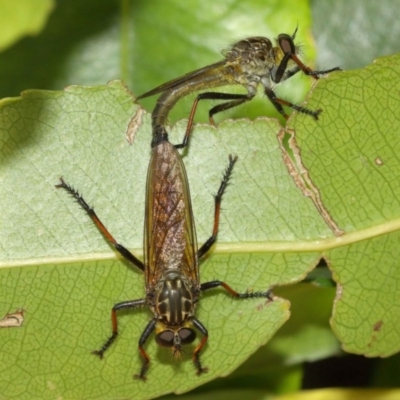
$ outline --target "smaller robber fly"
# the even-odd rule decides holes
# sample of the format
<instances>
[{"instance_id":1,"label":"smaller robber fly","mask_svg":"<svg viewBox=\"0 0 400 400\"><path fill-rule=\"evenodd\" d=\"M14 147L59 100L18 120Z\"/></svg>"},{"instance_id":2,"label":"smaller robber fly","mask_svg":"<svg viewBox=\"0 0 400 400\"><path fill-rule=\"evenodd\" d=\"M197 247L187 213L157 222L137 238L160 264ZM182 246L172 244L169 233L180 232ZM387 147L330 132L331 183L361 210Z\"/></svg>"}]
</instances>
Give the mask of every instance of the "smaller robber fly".
<instances>
[{"instance_id":1,"label":"smaller robber fly","mask_svg":"<svg viewBox=\"0 0 400 400\"><path fill-rule=\"evenodd\" d=\"M273 90L273 85L284 81L301 71L317 80L323 74L339 70L339 67L326 70L315 71L303 64L299 57L299 47L294 44L297 28L292 35L280 34L277 39L277 46L273 46L272 42L267 37L252 37L238 41L230 49L223 51L224 59L218 62L199 69L163 84L137 97L139 99L162 93L157 102L152 114L153 133L165 125L170 111L181 98L191 93L211 88L232 85L242 85L247 90L247 94L237 94L214 92L204 92L199 94L194 101L189 117L186 131L183 141L176 147L181 148L186 147L193 124L195 112L199 101L205 99L226 101L213 107L209 111L209 122L214 125L213 116L222 111L235 107L252 99L256 95L258 84L262 85L265 94L277 110L285 119L289 118L282 106L287 106L301 113L307 114L317 119L322 110L312 110L279 98Z\"/></svg>"},{"instance_id":2,"label":"smaller robber fly","mask_svg":"<svg viewBox=\"0 0 400 400\"><path fill-rule=\"evenodd\" d=\"M140 260L125 247L118 243L103 224L97 215L80 194L61 178L57 188L65 189L87 213L103 235L125 259L144 272L146 292L145 298L121 302L114 305L111 312L112 334L100 349L94 353L102 358L105 351L111 346L118 336L117 311L124 309L130 309L147 305L153 313L153 317L146 326L139 340L138 347L143 361L141 369L136 378L146 381L146 373L149 367L150 358L144 347L149 336L155 331L155 340L158 345L171 348L174 356L179 358L183 346L192 343L196 337L196 330L203 336L195 348L192 357L198 376L208 369L202 366L199 354L207 342L208 334L206 327L195 317L195 310L202 292L218 287L222 287L235 298L241 299L259 297L272 300L271 291L238 293L226 283L218 280L200 283L199 268L199 260L206 255L215 242L218 234L221 201L230 179L237 157L229 156L229 163L215 198L214 224L212 234L202 246L198 249L188 182L184 165L178 151L168 140L166 131L153 138L151 158L148 170L146 192L144 243L144 263Z\"/></svg>"}]
</instances>

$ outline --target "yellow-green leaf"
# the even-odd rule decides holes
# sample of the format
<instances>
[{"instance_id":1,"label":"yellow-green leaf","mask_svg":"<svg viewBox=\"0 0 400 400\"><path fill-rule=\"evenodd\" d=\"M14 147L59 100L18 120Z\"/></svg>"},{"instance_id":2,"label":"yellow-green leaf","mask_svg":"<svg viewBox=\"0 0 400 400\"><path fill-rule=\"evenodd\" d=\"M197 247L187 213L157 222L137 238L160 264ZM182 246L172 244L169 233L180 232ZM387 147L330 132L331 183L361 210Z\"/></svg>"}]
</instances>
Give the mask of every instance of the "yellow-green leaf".
<instances>
[{"instance_id":1,"label":"yellow-green leaf","mask_svg":"<svg viewBox=\"0 0 400 400\"><path fill-rule=\"evenodd\" d=\"M54 2L51 0L19 0L15 2L7 0L0 0L0 51L1 51L10 46L24 35L35 35L41 31L48 17L54 6Z\"/></svg>"},{"instance_id":2,"label":"yellow-green leaf","mask_svg":"<svg viewBox=\"0 0 400 400\"><path fill-rule=\"evenodd\" d=\"M321 107L325 111L317 125L302 116L293 121L293 128L302 134L297 137L303 161L314 184L319 188L323 202L338 225L345 231L345 235L333 242L325 252L328 263L338 284L338 291L331 323L346 351L371 356L387 356L400 351L399 309L400 297L397 287L400 281L399 254L400 202L400 142L399 138L400 124L399 110L400 76L400 55L380 59L364 69L334 74L328 79L321 81L309 97L308 107Z\"/></svg>"},{"instance_id":3,"label":"yellow-green leaf","mask_svg":"<svg viewBox=\"0 0 400 400\"><path fill-rule=\"evenodd\" d=\"M17 396L20 390L39 397L65 396L83 398L92 397L151 397L170 392L184 392L216 377L229 374L255 351L260 345L265 344L288 317L288 302L277 297L272 303L265 300L233 301L219 289L202 297L197 316L210 332L209 342L202 355L203 363L211 369L208 374L197 378L190 356L193 347L187 348L183 362L174 362L168 350L158 349L151 337L146 345L152 361L148 375L149 385L131 378L139 371L141 362L137 349L138 340L151 315L147 309L123 314L120 320L120 337L101 361L89 353L101 346L111 333L110 310L116 302L145 297L143 275L119 260L85 214L67 194L54 187L61 175L83 194L115 237L141 257L146 172L150 153L150 117L146 115L131 147L127 143L125 133L137 108L129 92L118 81L106 86L88 88L70 87L63 92L26 91L21 98L3 100L1 106L2 145L1 240L1 306L5 313L15 309L25 309L25 321L21 328L0 330L2 350L7 355L11 366L2 365L2 383L9 382L17 375L30 387L7 387L8 396ZM239 186L231 184L227 193L221 227L221 242L237 241L233 251L220 251L201 265L202 282L215 279L223 280L239 291L264 290L277 281L296 280L314 256L249 253L241 238L244 233L234 229L244 224L232 217L238 214L235 204L242 204ZM204 142L193 140L192 155L186 157L200 242L204 242L211 233L213 220L213 194L217 189L228 159L228 143L224 144L216 129L196 136ZM246 171L244 160L233 180L251 178L251 171ZM218 150L205 157L199 157L212 142Z\"/></svg>"}]
</instances>

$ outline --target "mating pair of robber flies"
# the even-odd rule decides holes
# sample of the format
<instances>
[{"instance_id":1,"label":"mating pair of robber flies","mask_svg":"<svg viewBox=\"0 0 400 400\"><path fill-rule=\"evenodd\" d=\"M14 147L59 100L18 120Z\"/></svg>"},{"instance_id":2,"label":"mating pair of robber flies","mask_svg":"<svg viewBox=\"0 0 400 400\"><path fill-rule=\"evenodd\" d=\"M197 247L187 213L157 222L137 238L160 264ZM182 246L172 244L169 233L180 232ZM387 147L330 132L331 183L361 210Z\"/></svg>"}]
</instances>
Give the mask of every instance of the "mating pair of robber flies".
<instances>
[{"instance_id":1,"label":"mating pair of robber flies","mask_svg":"<svg viewBox=\"0 0 400 400\"><path fill-rule=\"evenodd\" d=\"M193 360L198 376L207 370L200 361L200 353L208 339L207 329L195 316L195 310L202 292L221 286L235 298L242 299L258 297L272 300L271 291L238 293L225 282L216 280L200 284L199 269L199 260L206 255L216 241L218 232L221 201L238 157L229 156L229 162L215 198L215 210L212 234L204 244L198 248L188 182L184 165L177 149L185 147L188 143L198 101L205 99L224 101L208 110L211 124L215 114L249 101L255 96L258 85L262 85L265 94L279 112L287 119L283 106L287 106L317 119L322 110L311 110L276 97L272 86L289 78L300 71L317 79L320 75L340 68L321 71L313 71L298 59L298 48L294 42L297 28L293 35L279 34L275 48L269 39L264 37L252 37L236 42L225 54L223 60L190 73L162 85L138 97L138 99L161 93L152 114L152 127L151 158L148 169L146 191L144 244L144 261L140 260L125 247L117 242L82 196L62 179L56 187L64 189L77 200L104 236L126 260L144 272L146 292L145 298L118 303L111 309L112 333L100 350L93 352L102 358L106 350L111 346L118 336L117 311L124 309L129 309L147 305L153 313L153 317L146 326L139 340L138 347L143 361L141 369L135 377L145 380L150 361L144 346L150 335L155 331L155 339L158 345L171 348L174 356L180 356L183 346L192 343L196 337L196 329L202 336L200 342L194 349ZM169 142L166 127L168 114L179 99L190 93L205 89L234 84L245 86L247 94L234 94L214 92L204 92L198 95L191 110L185 135L181 144L173 145Z\"/></svg>"}]
</instances>

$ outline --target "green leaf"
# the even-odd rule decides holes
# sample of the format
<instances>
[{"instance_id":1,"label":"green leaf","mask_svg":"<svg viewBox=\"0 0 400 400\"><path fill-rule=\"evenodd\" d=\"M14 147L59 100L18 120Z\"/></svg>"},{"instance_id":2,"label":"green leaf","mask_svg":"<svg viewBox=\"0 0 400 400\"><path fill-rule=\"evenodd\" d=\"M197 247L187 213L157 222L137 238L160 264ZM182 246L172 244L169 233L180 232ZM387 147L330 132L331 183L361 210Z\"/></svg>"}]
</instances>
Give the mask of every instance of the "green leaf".
<instances>
[{"instance_id":1,"label":"green leaf","mask_svg":"<svg viewBox=\"0 0 400 400\"><path fill-rule=\"evenodd\" d=\"M4 384L19 375L30 387L8 387L6 393L11 397L20 395L22 391L36 397L52 397L60 395L77 398L98 397L152 397L173 391L183 392L219 376L227 375L270 338L288 317L288 302L278 298L271 303L264 300L233 301L220 291L204 295L197 315L211 333L203 355L203 362L211 371L200 378L196 376L188 348L182 363L174 363L169 351L158 349L152 339L146 346L153 360L148 376L150 385L132 379L132 374L139 372L141 362L137 350L137 342L150 316L147 310L123 314L120 320L121 335L101 363L90 351L100 347L110 334L110 310L115 302L144 297L143 276L120 261L115 261L116 256L85 214L66 193L54 187L61 175L83 193L88 202L95 205L97 212L114 236L131 248L142 248L145 179L150 150L150 117L146 115L132 147L126 143L125 133L137 107L128 91L118 81L106 86L89 88L71 87L62 92L26 91L20 99L5 99L1 104L2 147L1 226L1 308L5 313L17 308L26 310L23 328L2 330L1 351L8 355L12 368L3 364L2 372ZM285 270L296 279L302 269L307 268L307 257L249 253L242 242L240 230L229 232L242 224L227 218L235 213L235 203L225 203L221 231L221 242L227 244L237 237L236 254L219 250L201 266L202 282L217 278L225 281L238 290L265 290ZM223 146L219 133L214 129L201 137L210 145L220 144L220 152L209 152L209 157L199 157L201 142L193 141L192 156L186 158L200 242L204 242L211 233L213 220L213 197L228 160L229 150ZM226 195L233 200L238 192L233 184ZM241 167L233 180L249 177ZM32 381L39 369L41 376ZM239 197L236 204L243 204Z\"/></svg>"},{"instance_id":2,"label":"green leaf","mask_svg":"<svg viewBox=\"0 0 400 400\"><path fill-rule=\"evenodd\" d=\"M297 137L303 162L313 182L320 191L323 202L333 218L346 234L332 241L325 248L325 256L338 284L338 289L332 321L332 326L347 351L370 356L388 356L400 350L399 314L399 295L397 289L400 279L399 258L399 233L400 165L399 161L400 143L398 134L400 126L398 94L400 90L400 55L380 59L364 69L334 74L328 79L321 81L309 97L308 106L312 108L321 107L325 112L318 124L313 124L303 116L293 119L292 127L302 134Z\"/></svg>"},{"instance_id":3,"label":"green leaf","mask_svg":"<svg viewBox=\"0 0 400 400\"><path fill-rule=\"evenodd\" d=\"M1 282L4 313L23 308L26 316L23 328L3 329L2 352L12 355L12 368L4 366L2 373L7 382L20 375L30 382L29 390L20 386L7 390L16 397L20 390L43 397L62 394L68 397L110 396L154 396L172 391L183 392L217 376L228 374L271 337L287 317L287 303L278 298L272 303L228 300L223 293L206 294L202 300L198 316L210 331L210 341L203 354L203 363L211 368L209 374L197 378L188 355L182 363L174 364L168 355L149 340L148 349L153 361L148 375L153 385L145 385L130 378L141 367L135 344L149 317L149 312L126 313L120 320L121 334L102 362L89 355L90 350L98 348L110 333L109 311L114 302L143 297L143 278L118 260L88 218L66 194L53 187L60 175L82 192L115 237L130 248L140 249L143 220L145 178L150 149L150 118L146 113L132 147L126 144L125 133L137 108L130 95L117 81L107 86L89 88L71 87L63 92L28 91L19 99L4 99L1 104L2 148L2 228L0 242L2 247ZM393 335L396 318L395 284L398 246L395 239L398 229L396 209L396 158L396 141L387 127L369 132L371 121L383 115L381 126L388 120L396 133L396 118L389 119L397 103L391 102L389 82L397 82L398 57L380 60L366 70L334 74L320 81L308 100L308 107L325 109L318 122L301 115L294 116L288 134L295 128L304 168L308 168L311 181L320 189L322 201L345 234L335 238L311 200L303 195L288 172L282 158L282 149L276 136L281 126L269 119L225 121L217 129L204 125L196 125L189 150L184 160L187 167L200 244L210 235L213 216L212 194L217 188L230 153L240 155L232 183L224 200L219 241L212 256L201 266L202 280L222 279L239 290L256 289L298 281L324 256L340 285L332 324L344 328L341 339L351 351L385 355L395 352L398 341ZM353 80L366 82L366 90L374 86L374 96L365 96L372 101L378 99L382 108L358 101L359 91L343 91L355 86ZM363 171L343 167L354 162L368 169L368 177L374 179L375 168L379 171L376 182L382 192L392 191L393 197L379 195L367 178L359 179ZM358 136L336 127L344 119L357 118ZM171 131L171 142L180 142L187 122L182 120ZM49 389L39 378L33 384L29 378L38 370L43 371L43 379L52 383ZM366 210L371 220L369 227L359 215ZM367 118L361 107L381 113ZM369 200L386 214L372 213ZM374 143L384 164L375 162ZM350 348L355 336L358 340L356 349ZM353 325L342 319L349 314Z\"/></svg>"},{"instance_id":4,"label":"green leaf","mask_svg":"<svg viewBox=\"0 0 400 400\"><path fill-rule=\"evenodd\" d=\"M202 297L198 316L211 333L203 355L204 364L211 368L209 374L197 379L190 358L191 348L179 364L150 340L147 346L152 362L147 386L130 378L141 366L136 343L151 314L146 310L123 314L120 322L121 334L102 362L90 355L110 334L109 310L115 302L144 296L142 276L117 259L87 217L69 197L53 188L60 174L82 192L113 234L141 258L145 177L149 157L150 121L147 114L133 146L128 146L123 135L136 109L129 94L118 83L90 88L70 87L64 92L27 91L21 99L7 99L0 102L0 283L0 317L24 308L26 317L22 327L0 329L1 371L0 394L20 398L65 396L70 398L111 397L147 398L173 391L182 392L233 370L272 335L287 316L287 303L279 298L264 307L260 301L234 302L218 291ZM286 169L276 135L281 127L273 120L222 122L218 129L196 125L188 156L183 159L188 171L200 244L211 234L214 194L230 153L239 154L239 161L224 201L219 241L211 257L201 266L202 280L224 279L240 291L299 281L324 255L340 285L332 325L348 350L369 355L388 355L398 350L396 331L398 297L392 287L398 282L398 190L397 107L398 57L360 71L334 74L318 83L308 100L311 108L324 108L319 122L297 115L292 120L303 164L310 177L320 191L323 204L346 235L335 238L310 199L303 196ZM70 83L96 84L122 76L138 94L168 79L219 59L218 51L240 37L251 34L271 36L292 30L299 21L300 42L310 44L307 3L276 2L276 15L262 2L232 2L222 11L201 2L183 11L177 2L157 2L123 2L121 35L118 30L118 2L76 1L60 2L41 37L23 41L4 53L0 67L3 96L29 87L58 88ZM299 383L299 366L294 366L290 373L279 373L277 386L294 389ZM234 115L265 115L266 100L262 99L237 111ZM186 122L180 122L171 130L173 143L181 141ZM188 98L175 111L172 120L186 114L192 103ZM299 77L292 85L307 87L310 80ZM299 332L298 339L307 343L312 332ZM291 82L287 99L297 101ZM305 354L288 352L286 358L299 359ZM267 382L275 378L270 374L253 378ZM377 148L378 156L371 167L371 156ZM324 329L325 345L333 344ZM261 354L267 364L271 362L270 355ZM204 104L204 115L210 104Z\"/></svg>"},{"instance_id":5,"label":"green leaf","mask_svg":"<svg viewBox=\"0 0 400 400\"><path fill-rule=\"evenodd\" d=\"M275 136L280 127L274 120L260 119L254 122L243 120L222 122L218 130L205 125L197 125L186 160L200 243L208 237L212 223L213 206L211 195L217 187L229 153L239 154L240 158L224 204L219 244L213 255L202 267L203 280L224 279L236 288L256 288L299 281L324 254L340 285L333 324L343 328L342 340L351 351L387 355L397 350L390 323L396 324L395 293L388 283L396 280L397 251L396 240L396 141L387 126L381 135L371 121L383 117L381 126L387 121L396 133L395 102L391 102L389 82L396 82L397 57L381 60L365 70L335 74L316 85L308 104L310 108L322 107L324 111L318 123L300 115L292 119L303 163L315 185L320 189L322 201L345 234L335 238L310 199L302 195L282 161L282 150ZM148 318L145 313L122 319L122 335L103 362L97 363L86 352L100 345L109 332L108 311L114 302L143 296L142 279L119 262L113 261L114 255L85 215L70 198L53 187L60 175L84 193L115 237L131 247L140 249L144 198L143 191L149 154L149 116L145 116L133 146L127 146L124 134L136 109L128 92L117 82L108 86L88 88L70 87L64 92L25 91L23 98L2 100L2 238L2 284L4 295L4 313L23 308L27 313L23 329L4 330L7 354L15 354L14 368L3 371L11 379L23 358L25 375L39 368L50 373L61 368L72 379L77 380L75 364L86 365L80 379L95 382L93 390L103 393L106 385L119 380L118 390L109 395L124 395L132 383L129 371L136 372L140 362L132 347ZM265 343L286 317L284 302L277 300L261 309L252 302L216 302L222 295L205 295L198 315L211 331L210 344L204 352L204 363L211 367L210 374L203 379L194 377L190 360L176 366L181 373L177 374L167 355L149 344L149 352L155 359L148 378L165 380L162 391L183 391L215 376L228 373L261 344ZM379 103L374 106L357 101L360 91L343 91L356 85L353 80L367 83L365 91L374 86L374 96L363 96ZM357 131L352 135L342 127L338 136L336 125L357 117ZM184 120L171 130L172 141L179 142L186 124ZM344 167L358 162L369 174L361 180L362 169ZM231 340L232 335L244 343L248 348L234 346ZM359 215L367 210L371 220L369 227ZM377 264L383 276L391 276L389 282L377 279ZM361 106L381 114L367 117ZM353 326L339 319L350 314ZM38 360L31 346L43 355ZM67 395L88 395L78 390ZM354 350L346 341L358 343ZM380 196L391 189L393 196ZM150 388L149 395L162 394ZM371 199L374 209L385 213L371 212ZM367 178L374 179L377 173L375 186Z\"/></svg>"},{"instance_id":6,"label":"green leaf","mask_svg":"<svg viewBox=\"0 0 400 400\"><path fill-rule=\"evenodd\" d=\"M32 0L20 0L16 2L11 2L7 0L0 0L0 52L10 46L22 37L26 35L37 35L43 28L51 11L52 11L54 4L53 0L35 0L33 3Z\"/></svg>"}]
</instances>

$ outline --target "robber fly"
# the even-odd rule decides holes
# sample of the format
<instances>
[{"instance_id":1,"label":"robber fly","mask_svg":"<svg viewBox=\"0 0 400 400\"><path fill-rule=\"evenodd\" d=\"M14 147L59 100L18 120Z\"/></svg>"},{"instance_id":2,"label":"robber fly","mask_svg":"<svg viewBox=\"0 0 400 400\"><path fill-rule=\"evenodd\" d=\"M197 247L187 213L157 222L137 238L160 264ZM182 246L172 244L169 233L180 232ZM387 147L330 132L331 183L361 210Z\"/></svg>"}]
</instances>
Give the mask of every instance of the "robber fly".
<instances>
[{"instance_id":1,"label":"robber fly","mask_svg":"<svg viewBox=\"0 0 400 400\"><path fill-rule=\"evenodd\" d=\"M284 81L301 71L317 80L320 75L339 70L338 67L326 70L315 71L303 64L298 57L299 49L294 42L297 31L297 27L293 35L280 34L277 39L278 45L274 47L269 39L264 37L251 37L237 42L229 49L223 52L225 59L194 71L159 86L141 95L136 99L140 99L157 94L162 93L157 102L152 114L153 133L165 126L168 115L179 99L191 93L211 88L229 85L242 85L247 90L247 94L235 94L215 92L203 92L196 97L191 110L185 135L182 143L177 145L178 149L186 146L193 124L195 112L199 101L205 99L226 101L209 109L209 122L214 125L213 116L222 111L235 107L252 99L256 94L258 84L262 85L266 95L277 110L285 119L289 118L282 106L288 106L301 113L307 114L317 119L322 110L312 110L292 103L277 97L273 89L273 85Z\"/></svg>"},{"instance_id":2,"label":"robber fly","mask_svg":"<svg viewBox=\"0 0 400 400\"><path fill-rule=\"evenodd\" d=\"M146 192L144 247L144 263L140 260L125 247L117 242L80 194L62 179L56 187L64 189L72 196L87 213L103 235L125 259L145 273L146 298L121 302L114 305L111 312L112 334L100 349L94 353L102 358L105 351L111 346L118 336L117 311L124 309L129 309L147 305L153 313L153 317L145 328L139 340L139 351L143 361L140 373L134 376L145 381L150 359L143 345L155 330L155 339L158 345L171 348L174 357L180 356L183 346L192 343L196 337L196 329L202 336L200 343L194 348L193 360L198 376L208 369L202 366L199 355L208 338L207 328L195 317L195 310L202 292L221 286L235 298L263 297L272 300L270 291L238 293L224 282L216 280L200 284L199 269L199 261L210 249L216 241L218 231L221 201L238 158L230 156L228 165L215 198L214 224L212 234L202 246L198 249L189 188L185 168L178 151L168 140L168 134L164 133L153 138L152 154L148 170Z\"/></svg>"}]
</instances>

